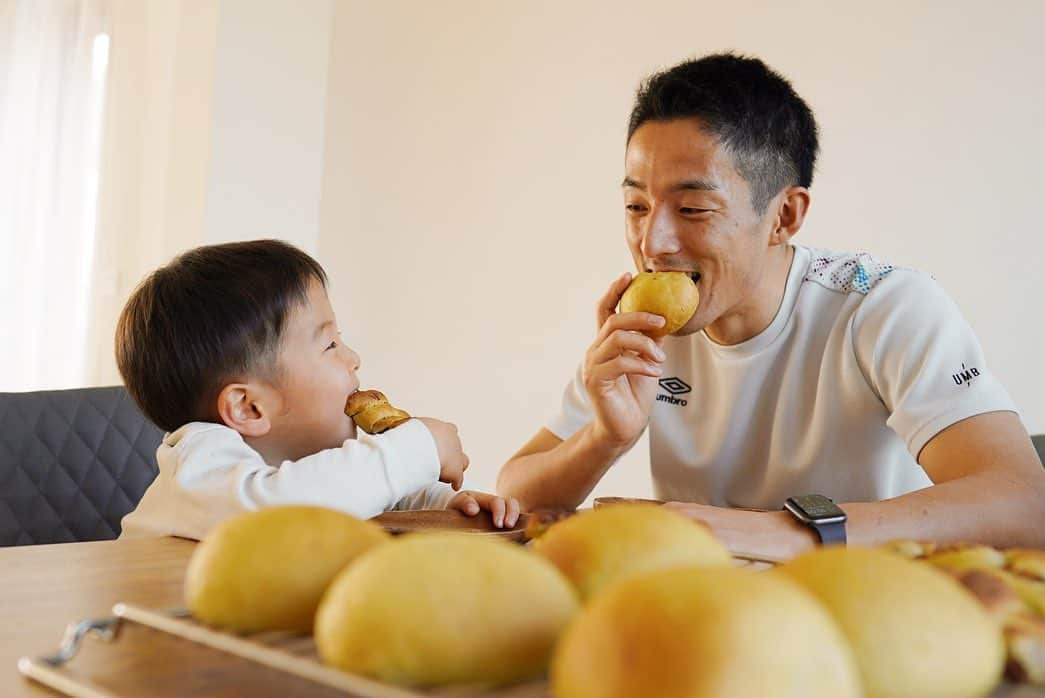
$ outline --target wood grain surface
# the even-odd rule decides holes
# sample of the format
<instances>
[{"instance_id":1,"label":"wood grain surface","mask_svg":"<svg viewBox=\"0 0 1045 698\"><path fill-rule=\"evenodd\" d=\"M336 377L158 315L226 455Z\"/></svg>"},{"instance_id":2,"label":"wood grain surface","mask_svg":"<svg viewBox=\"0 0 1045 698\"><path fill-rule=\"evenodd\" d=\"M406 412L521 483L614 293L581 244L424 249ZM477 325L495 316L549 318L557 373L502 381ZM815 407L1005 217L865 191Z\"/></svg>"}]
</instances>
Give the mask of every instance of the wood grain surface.
<instances>
[{"instance_id":1,"label":"wood grain surface","mask_svg":"<svg viewBox=\"0 0 1045 698\"><path fill-rule=\"evenodd\" d=\"M56 695L19 675L16 666L19 657L49 655L57 649L67 623L87 618L110 616L113 605L121 601L159 609L181 607L184 572L195 543L171 538L0 548L0 620L0 697L9 698ZM123 629L115 644L89 640L65 671L118 696L191 696L300 696L305 698L347 695L314 683L162 632L133 624ZM1045 690L1004 684L993 693L991 698L1044 698Z\"/></svg>"},{"instance_id":2,"label":"wood grain surface","mask_svg":"<svg viewBox=\"0 0 1045 698\"><path fill-rule=\"evenodd\" d=\"M489 512L481 511L475 516L468 516L457 510L416 510L387 512L372 519L393 533L424 531L445 531L483 535L519 541L525 540L524 530L529 518L529 514L522 514L514 527L508 529L495 527Z\"/></svg>"}]
</instances>

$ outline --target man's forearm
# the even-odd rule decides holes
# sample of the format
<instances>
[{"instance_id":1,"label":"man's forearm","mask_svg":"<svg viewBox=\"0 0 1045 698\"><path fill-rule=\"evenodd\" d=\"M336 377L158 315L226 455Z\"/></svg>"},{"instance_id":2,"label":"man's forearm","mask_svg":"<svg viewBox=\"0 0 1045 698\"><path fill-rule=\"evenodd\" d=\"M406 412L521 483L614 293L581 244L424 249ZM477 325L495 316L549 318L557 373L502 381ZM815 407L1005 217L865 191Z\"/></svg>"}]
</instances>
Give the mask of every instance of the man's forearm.
<instances>
[{"instance_id":1,"label":"man's forearm","mask_svg":"<svg viewBox=\"0 0 1045 698\"><path fill-rule=\"evenodd\" d=\"M612 464L634 444L619 449L598 438L594 431L593 424L589 424L568 439L548 450L517 456L504 465L498 478L497 491L502 495L516 497L523 511L538 509L574 509L582 503Z\"/></svg>"},{"instance_id":2,"label":"man's forearm","mask_svg":"<svg viewBox=\"0 0 1045 698\"><path fill-rule=\"evenodd\" d=\"M973 541L1004 548L1015 547L1045 548L1045 475L1025 482L1006 473L996 471L976 474L942 483L886 501L843 505L850 519L849 541L857 545L873 545L897 538L915 538L945 543Z\"/></svg>"},{"instance_id":3,"label":"man's forearm","mask_svg":"<svg viewBox=\"0 0 1045 698\"><path fill-rule=\"evenodd\" d=\"M847 534L849 545L875 546L894 539L932 540L939 543L978 542L1001 548L1020 547L1045 548L1045 477L1022 480L1005 473L996 471L970 475L885 501L839 504L848 515ZM774 560L788 559L816 547L816 535L784 511L757 512L698 504L672 503L671 507L706 523L733 553Z\"/></svg>"}]
</instances>

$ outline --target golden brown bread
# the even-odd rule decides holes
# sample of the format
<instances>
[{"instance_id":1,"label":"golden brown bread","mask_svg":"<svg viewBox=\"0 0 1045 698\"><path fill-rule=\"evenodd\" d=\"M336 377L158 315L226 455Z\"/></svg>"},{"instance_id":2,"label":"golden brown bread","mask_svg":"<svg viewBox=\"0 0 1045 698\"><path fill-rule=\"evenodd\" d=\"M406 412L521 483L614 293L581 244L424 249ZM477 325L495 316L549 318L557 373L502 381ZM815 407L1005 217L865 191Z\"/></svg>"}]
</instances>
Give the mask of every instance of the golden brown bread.
<instances>
[{"instance_id":1,"label":"golden brown bread","mask_svg":"<svg viewBox=\"0 0 1045 698\"><path fill-rule=\"evenodd\" d=\"M880 547L910 559L921 559L935 551L936 547L934 542L906 539L897 539L885 543Z\"/></svg>"},{"instance_id":2,"label":"golden brown bread","mask_svg":"<svg viewBox=\"0 0 1045 698\"><path fill-rule=\"evenodd\" d=\"M1045 550L1017 549L1000 550L983 544L964 543L935 546L918 541L897 540L886 543L882 547L905 557L922 560L955 577L975 596L982 606L1003 630L1007 657L1005 673L1011 680L1036 684L1045 684Z\"/></svg>"},{"instance_id":3,"label":"golden brown bread","mask_svg":"<svg viewBox=\"0 0 1045 698\"><path fill-rule=\"evenodd\" d=\"M1006 551L1006 555L1008 563L1007 568L1011 571L1020 575L1045 582L1045 551L1028 549L1011 549Z\"/></svg>"},{"instance_id":4,"label":"golden brown bread","mask_svg":"<svg viewBox=\"0 0 1045 698\"><path fill-rule=\"evenodd\" d=\"M1006 675L1012 680L1035 684L1045 684L1045 619L1041 615L1027 614L1019 614L1009 619L1003 631L1007 647Z\"/></svg>"},{"instance_id":5,"label":"golden brown bread","mask_svg":"<svg viewBox=\"0 0 1045 698\"><path fill-rule=\"evenodd\" d=\"M991 569L970 569L954 573L956 577L967 589L974 594L986 611L1002 625L1010 618L1015 615L1026 611L1027 607L1017 592L997 570Z\"/></svg>"},{"instance_id":6,"label":"golden brown bread","mask_svg":"<svg viewBox=\"0 0 1045 698\"><path fill-rule=\"evenodd\" d=\"M371 434L379 434L412 419L410 414L391 405L383 394L375 389L356 392L349 396L345 408L345 414L352 418L358 427Z\"/></svg>"},{"instance_id":7,"label":"golden brown bread","mask_svg":"<svg viewBox=\"0 0 1045 698\"><path fill-rule=\"evenodd\" d=\"M576 511L570 510L539 509L531 512L527 523L524 530L525 537L529 540L533 540L538 538L544 534L552 525L574 514Z\"/></svg>"},{"instance_id":8,"label":"golden brown bread","mask_svg":"<svg viewBox=\"0 0 1045 698\"><path fill-rule=\"evenodd\" d=\"M982 569L986 568L1001 569L1006 566L1006 557L1003 552L987 545L973 544L954 544L938 548L924 558L927 562L945 569L958 572L970 569Z\"/></svg>"}]
</instances>

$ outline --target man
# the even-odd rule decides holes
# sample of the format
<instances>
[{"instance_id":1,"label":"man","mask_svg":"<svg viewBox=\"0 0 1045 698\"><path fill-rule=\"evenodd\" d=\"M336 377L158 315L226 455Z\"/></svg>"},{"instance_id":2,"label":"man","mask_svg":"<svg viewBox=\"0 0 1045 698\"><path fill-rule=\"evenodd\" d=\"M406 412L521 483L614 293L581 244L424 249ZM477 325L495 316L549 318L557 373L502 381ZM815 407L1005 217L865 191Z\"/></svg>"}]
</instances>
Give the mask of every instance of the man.
<instances>
[{"instance_id":1,"label":"man","mask_svg":"<svg viewBox=\"0 0 1045 698\"><path fill-rule=\"evenodd\" d=\"M792 244L810 206L810 187L818 145L814 115L786 80L757 60L723 53L687 62L650 78L639 91L629 125L623 185L627 242L638 271L686 271L697 285L701 301L692 319L673 336L655 341L645 334L661 324L657 315L614 312L631 275L617 279L598 303L598 333L564 398L561 412L502 468L497 489L519 499L525 509L577 507L616 460L649 428L651 469L656 494L674 508L709 524L733 551L773 558L788 558L823 541L873 544L892 539L976 540L1000 546L1045 546L1045 473L1008 394L989 371L976 338L952 302L929 276L879 262L866 255L832 253Z\"/></svg>"}]
</instances>

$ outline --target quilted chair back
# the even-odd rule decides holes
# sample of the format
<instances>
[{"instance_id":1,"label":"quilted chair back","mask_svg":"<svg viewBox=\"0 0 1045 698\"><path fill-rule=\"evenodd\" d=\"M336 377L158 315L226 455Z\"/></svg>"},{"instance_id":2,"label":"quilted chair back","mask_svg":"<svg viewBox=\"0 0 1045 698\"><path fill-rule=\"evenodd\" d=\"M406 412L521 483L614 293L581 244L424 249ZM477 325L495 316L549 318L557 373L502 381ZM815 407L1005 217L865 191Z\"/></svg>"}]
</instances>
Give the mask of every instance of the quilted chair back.
<instances>
[{"instance_id":1,"label":"quilted chair back","mask_svg":"<svg viewBox=\"0 0 1045 698\"><path fill-rule=\"evenodd\" d=\"M163 435L161 430L145 418L121 386L79 389L0 394L0 546L114 539L119 535L121 518L134 508L157 473L155 453Z\"/></svg>"},{"instance_id":2,"label":"quilted chair back","mask_svg":"<svg viewBox=\"0 0 1045 698\"><path fill-rule=\"evenodd\" d=\"M1035 448L1041 461L1045 466L1045 434L1038 434L1036 435L1032 435L1032 441Z\"/></svg>"}]
</instances>

